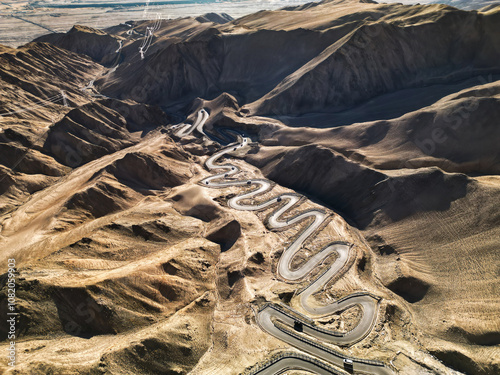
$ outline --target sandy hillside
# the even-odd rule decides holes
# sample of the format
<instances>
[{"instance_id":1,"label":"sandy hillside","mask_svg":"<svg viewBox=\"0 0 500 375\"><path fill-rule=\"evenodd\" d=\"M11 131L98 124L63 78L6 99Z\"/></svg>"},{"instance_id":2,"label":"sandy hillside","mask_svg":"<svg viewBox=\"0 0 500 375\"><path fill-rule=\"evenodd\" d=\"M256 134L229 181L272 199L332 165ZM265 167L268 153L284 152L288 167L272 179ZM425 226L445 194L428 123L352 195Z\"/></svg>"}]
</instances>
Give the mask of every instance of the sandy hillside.
<instances>
[{"instance_id":1,"label":"sandy hillside","mask_svg":"<svg viewBox=\"0 0 500 375\"><path fill-rule=\"evenodd\" d=\"M9 366L5 355L0 360L0 370L7 374L274 374L291 367L290 374L494 374L500 372L499 268L500 136L500 6L489 6L479 11L465 11L446 5L379 4L369 0L326 1L255 13L235 20L216 14L171 20L135 21L100 30L78 24L66 33L49 34L17 49L0 45L0 316L8 313L7 259L16 259L16 367ZM0 324L0 350L7 353L9 328Z\"/></svg>"}]
</instances>

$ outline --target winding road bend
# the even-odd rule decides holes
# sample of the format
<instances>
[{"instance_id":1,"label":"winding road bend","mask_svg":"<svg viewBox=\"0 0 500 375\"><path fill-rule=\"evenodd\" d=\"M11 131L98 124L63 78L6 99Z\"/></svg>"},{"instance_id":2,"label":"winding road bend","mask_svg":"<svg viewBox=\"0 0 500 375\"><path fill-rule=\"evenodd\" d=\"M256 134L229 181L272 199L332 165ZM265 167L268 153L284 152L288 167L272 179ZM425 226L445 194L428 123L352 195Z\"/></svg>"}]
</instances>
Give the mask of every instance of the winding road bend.
<instances>
[{"instance_id":1,"label":"winding road bend","mask_svg":"<svg viewBox=\"0 0 500 375\"><path fill-rule=\"evenodd\" d=\"M204 186L211 188L222 188L240 186L249 186L249 190L230 199L227 204L234 209L244 211L256 211L274 207L274 211L269 216L267 225L271 229L286 228L303 223L307 218L309 223L289 247L285 249L278 263L278 274L286 280L295 281L302 279L308 275L332 254L336 254L336 260L318 278L298 294L300 304L303 310L312 316L317 317L333 314L358 305L362 311L362 317L355 328L347 332L337 332L323 329L315 325L312 320L286 306L270 304L264 305L257 313L257 322L263 330L281 340L315 357L345 369L350 372L385 375L394 374L393 370L381 362L349 357L320 343L324 342L340 346L348 346L360 341L368 335L374 327L377 317L379 298L368 293L355 293L327 305L319 305L312 295L324 288L329 281L344 269L350 257L352 245L348 243L339 241L331 243L309 259L297 269L292 268L292 261L306 240L310 239L317 233L329 216L326 211L313 209L305 211L289 219L284 219L285 214L295 206L300 204L302 197L296 194L282 194L260 203L254 201L256 197L271 190L273 185L270 181L263 179L235 180L228 178L241 172L238 167L229 163L217 163L221 158L237 150L248 146L252 139L245 137L239 137L239 141L223 149L207 159L206 166L210 171L221 171L199 182ZM303 369L319 374L336 374L315 362L315 358L306 356L299 359L291 357L287 360L273 361L253 371L253 374L272 375L282 373L285 367ZM203 126L209 117L208 112L203 109L198 112L197 120L192 124L179 124L175 134L180 137L190 134L196 129L203 135ZM242 203L246 200L252 200L253 204Z\"/></svg>"},{"instance_id":2,"label":"winding road bend","mask_svg":"<svg viewBox=\"0 0 500 375\"><path fill-rule=\"evenodd\" d=\"M145 58L145 54L148 50L153 42L154 34L156 31L160 29L162 21L162 19L158 13L157 16L155 23L152 27L147 27L145 36L143 40L143 42L139 48L139 52L141 56L141 60Z\"/></svg>"},{"instance_id":3,"label":"winding road bend","mask_svg":"<svg viewBox=\"0 0 500 375\"><path fill-rule=\"evenodd\" d=\"M203 127L206 121L208 120L209 116L208 112L203 109L198 112L196 121L192 124L187 124L181 123L183 124L173 125L176 130L174 134L179 137L183 137L189 135L195 130L206 136L203 130Z\"/></svg>"}]
</instances>

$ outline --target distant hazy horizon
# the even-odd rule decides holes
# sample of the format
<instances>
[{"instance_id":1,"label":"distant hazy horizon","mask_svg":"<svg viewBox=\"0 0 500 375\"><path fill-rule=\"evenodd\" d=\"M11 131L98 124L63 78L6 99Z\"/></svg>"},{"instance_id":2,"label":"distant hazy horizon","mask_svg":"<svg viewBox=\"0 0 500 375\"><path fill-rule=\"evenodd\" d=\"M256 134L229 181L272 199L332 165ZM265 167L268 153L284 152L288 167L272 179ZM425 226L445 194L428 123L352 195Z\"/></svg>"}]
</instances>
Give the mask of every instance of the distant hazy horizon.
<instances>
[{"instance_id":1,"label":"distant hazy horizon","mask_svg":"<svg viewBox=\"0 0 500 375\"><path fill-rule=\"evenodd\" d=\"M311 2L310 0L150 0L81 0L69 3L65 0L44 0L36 2L22 2L10 0L1 0L0 5L0 44L16 47L26 43L50 31L61 32L67 32L75 23L96 28L104 28L128 21L147 19L153 15L159 14L164 18L174 18L196 16L211 12L226 13L235 19L260 10L272 10L290 6L295 6ZM413 4L417 3L426 4L440 2L466 9L477 9L496 2L493 0L385 0L378 3L396 3Z\"/></svg>"},{"instance_id":2,"label":"distant hazy horizon","mask_svg":"<svg viewBox=\"0 0 500 375\"><path fill-rule=\"evenodd\" d=\"M77 0L69 3L65 0L43 0L35 2L29 2L31 6L40 8L43 7L65 9L70 8L118 6L123 5L128 6L132 5L140 7L148 6L151 7L173 7L186 5L193 6L197 5L200 7L210 4L216 4L219 6L234 6L239 4L252 5L247 7L250 14L255 8L270 9L274 9L282 7L321 1L307 0ZM377 3L429 4L434 3L441 3L463 8L478 8L487 5L500 2L500 0L402 0L381 0ZM15 3L15 1L4 1L1 3Z\"/></svg>"}]
</instances>

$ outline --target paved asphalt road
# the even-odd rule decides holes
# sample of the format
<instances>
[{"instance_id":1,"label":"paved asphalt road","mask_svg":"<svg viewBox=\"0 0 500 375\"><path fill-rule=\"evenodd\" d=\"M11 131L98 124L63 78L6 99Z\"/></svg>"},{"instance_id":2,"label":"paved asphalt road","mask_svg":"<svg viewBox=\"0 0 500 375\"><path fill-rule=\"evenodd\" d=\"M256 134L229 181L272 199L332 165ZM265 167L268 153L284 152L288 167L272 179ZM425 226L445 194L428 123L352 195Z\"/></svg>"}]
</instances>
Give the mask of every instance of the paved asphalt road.
<instances>
[{"instance_id":1,"label":"paved asphalt road","mask_svg":"<svg viewBox=\"0 0 500 375\"><path fill-rule=\"evenodd\" d=\"M178 129L174 134L179 137L183 137L188 135L192 133L195 129L204 135L203 127L205 123L209 117L209 115L206 110L203 109L198 112L196 121L192 124L180 124L176 125L176 129Z\"/></svg>"},{"instance_id":2,"label":"paved asphalt road","mask_svg":"<svg viewBox=\"0 0 500 375\"><path fill-rule=\"evenodd\" d=\"M328 281L342 270L350 257L351 245L344 242L331 243L297 269L292 268L292 261L301 248L304 242L314 235L327 219L328 214L321 210L308 210L285 220L284 215L304 198L297 194L282 194L260 203L244 203L272 189L272 183L266 179L233 180L228 178L240 172L239 168L231 164L217 164L217 161L226 155L248 146L251 141L248 137L240 137L240 141L230 145L207 159L206 164L207 169L222 171L201 181L202 185L212 188L223 188L233 186L248 186L250 190L229 200L228 205L236 210L255 211L277 206L268 219L268 227L273 230L294 226L309 218L313 218L297 238L283 253L278 264L278 273L285 279L292 281L300 280L309 274L334 252L338 256L333 264L318 278L298 294L301 306L308 313L314 316L326 316L356 305L362 308L362 318L353 330L346 332L336 332L322 329L311 323L307 317L301 318L300 314L287 307L281 307L267 304L257 313L257 322L262 329L283 341L316 357L343 368L350 369L360 373L385 375L394 374L392 370L380 362L348 357L325 346L312 339L337 345L351 345L363 339L372 329L376 320L379 299L367 293L357 293L327 305L317 306L313 301L312 295L324 288ZM294 368L301 368L317 374L331 374L332 372L314 363L313 357L310 361L290 357L288 361L281 360L255 372L259 374L279 374L290 364ZM203 126L210 115L204 110L200 110L196 122L191 125L182 124L176 134L181 137L191 133L195 130L204 135Z\"/></svg>"}]
</instances>

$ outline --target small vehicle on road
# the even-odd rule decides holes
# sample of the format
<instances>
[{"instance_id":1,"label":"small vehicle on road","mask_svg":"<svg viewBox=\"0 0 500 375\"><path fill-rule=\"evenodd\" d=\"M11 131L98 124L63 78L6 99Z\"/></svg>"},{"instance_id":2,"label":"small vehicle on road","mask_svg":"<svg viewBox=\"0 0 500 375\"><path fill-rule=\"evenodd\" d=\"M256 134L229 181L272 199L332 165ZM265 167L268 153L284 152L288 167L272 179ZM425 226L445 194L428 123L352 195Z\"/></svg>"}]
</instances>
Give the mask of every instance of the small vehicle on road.
<instances>
[{"instance_id":1,"label":"small vehicle on road","mask_svg":"<svg viewBox=\"0 0 500 375\"><path fill-rule=\"evenodd\" d=\"M346 359L343 359L344 369L345 370L350 373L353 373L354 371L353 364L353 360L344 358Z\"/></svg>"},{"instance_id":2,"label":"small vehicle on road","mask_svg":"<svg viewBox=\"0 0 500 375\"><path fill-rule=\"evenodd\" d=\"M303 323L299 321L294 321L294 330L298 332L303 332Z\"/></svg>"}]
</instances>

